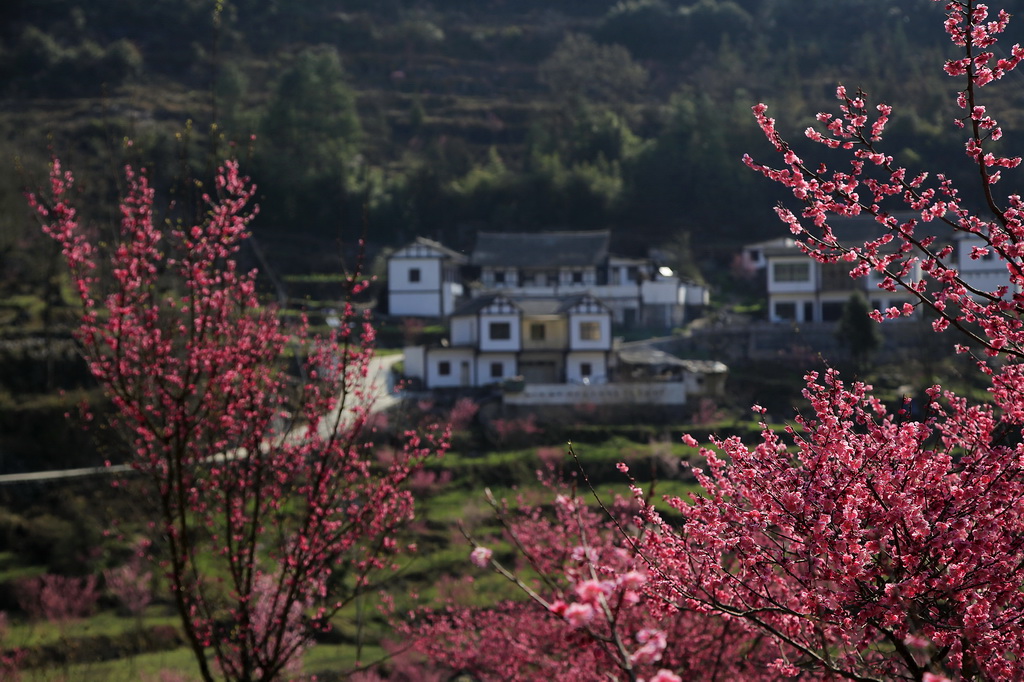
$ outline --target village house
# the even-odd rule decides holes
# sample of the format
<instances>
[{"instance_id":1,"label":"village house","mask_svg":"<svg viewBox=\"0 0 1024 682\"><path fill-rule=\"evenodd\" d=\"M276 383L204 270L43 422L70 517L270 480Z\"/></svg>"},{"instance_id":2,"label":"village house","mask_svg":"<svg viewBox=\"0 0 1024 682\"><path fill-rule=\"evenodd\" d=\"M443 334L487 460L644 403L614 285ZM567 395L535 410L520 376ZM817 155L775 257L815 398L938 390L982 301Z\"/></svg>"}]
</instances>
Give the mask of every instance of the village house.
<instances>
[{"instance_id":1,"label":"village house","mask_svg":"<svg viewBox=\"0 0 1024 682\"><path fill-rule=\"evenodd\" d=\"M727 368L720 363L692 363L658 353L639 353L634 349L622 365L612 334L613 326L671 329L708 302L705 287L684 281L653 258L629 258L609 253L610 231L580 231L537 233L479 233L473 252L467 256L422 237L395 252L388 260L388 309L392 316L441 318L448 326L448 336L439 343L405 348L403 370L411 388L427 391L496 390L506 404L529 406L545 405L614 404L680 406L695 395L719 395Z\"/></svg>"},{"instance_id":2,"label":"village house","mask_svg":"<svg viewBox=\"0 0 1024 682\"><path fill-rule=\"evenodd\" d=\"M555 298L567 295L589 293L608 308L614 324L629 327L641 326L668 329L682 324L689 314L708 303L708 290L701 285L681 280L672 270L650 258L628 258L608 253L611 233L606 230L533 233L479 233L474 251L468 257L422 237L395 252L388 260L388 293L389 313L396 316L447 317L453 313L460 297L474 299L500 292L514 297Z\"/></svg>"},{"instance_id":3,"label":"village house","mask_svg":"<svg viewBox=\"0 0 1024 682\"><path fill-rule=\"evenodd\" d=\"M387 261L389 315L442 318L451 314L464 294L462 279L462 268L468 261L466 256L446 247L435 241L420 237L392 254Z\"/></svg>"},{"instance_id":4,"label":"village house","mask_svg":"<svg viewBox=\"0 0 1024 682\"><path fill-rule=\"evenodd\" d=\"M838 320L852 290L862 290L872 308L882 310L908 302L917 303L916 297L901 289L891 293L879 288L882 276L874 270L865 278L854 279L849 276L850 263L822 264L804 255L791 237L780 238L746 246L741 256L743 265L750 268L761 268L765 272L768 298L768 319L773 322L834 322ZM1006 262L980 236L965 232L953 232L948 225L935 221L928 226L931 233L937 232L940 240L934 251L944 244L954 247L947 261L956 270L967 285L980 292L994 292L1006 286L1005 297L1020 293L1020 287L1010 285ZM835 220L830 223L842 244L857 245L877 236L881 228L871 215ZM904 221L918 214L901 212L893 215ZM919 265L910 275L912 279L920 278Z\"/></svg>"},{"instance_id":5,"label":"village house","mask_svg":"<svg viewBox=\"0 0 1024 682\"><path fill-rule=\"evenodd\" d=\"M450 317L450 337L437 345L407 347L404 352L404 374L415 389L428 391L465 390L491 387L500 393L505 404L525 406L604 404L682 406L695 396L721 396L727 367L719 362L687 361L633 344L626 350L617 348L612 336L612 311L591 294L576 294L553 298L512 296L498 293L475 298L455 310Z\"/></svg>"},{"instance_id":6,"label":"village house","mask_svg":"<svg viewBox=\"0 0 1024 682\"><path fill-rule=\"evenodd\" d=\"M453 312L450 318L450 336L446 344L433 347L420 346L405 349L405 374L420 380L425 388L463 387L479 387L518 377L530 383L583 383L607 381L610 352L612 348L611 318L609 309L589 294L574 295L556 298L512 298L504 294L493 294L473 299Z\"/></svg>"},{"instance_id":7,"label":"village house","mask_svg":"<svg viewBox=\"0 0 1024 682\"><path fill-rule=\"evenodd\" d=\"M867 277L853 278L849 275L852 263L844 262L823 264L809 257L800 250L796 241L790 237L781 237L746 246L741 254L742 264L764 272L768 302L767 317L770 322L831 323L838 321L849 298L856 291L862 292L872 308L881 310L918 302L915 296L900 288L893 292L878 288L884 276L873 269ZM854 246L877 237L882 229L870 214L853 218L834 218L830 223L840 243ZM920 276L919 265L909 275L915 279Z\"/></svg>"},{"instance_id":8,"label":"village house","mask_svg":"<svg viewBox=\"0 0 1024 682\"><path fill-rule=\"evenodd\" d=\"M1003 297L1008 298L1021 292L1021 287L1014 285L1010 285L1007 261L999 256L995 250L988 246L982 237L964 232L958 232L954 235L955 247L955 261L962 280L973 289L985 292L995 292L1001 287L1007 287Z\"/></svg>"}]
</instances>

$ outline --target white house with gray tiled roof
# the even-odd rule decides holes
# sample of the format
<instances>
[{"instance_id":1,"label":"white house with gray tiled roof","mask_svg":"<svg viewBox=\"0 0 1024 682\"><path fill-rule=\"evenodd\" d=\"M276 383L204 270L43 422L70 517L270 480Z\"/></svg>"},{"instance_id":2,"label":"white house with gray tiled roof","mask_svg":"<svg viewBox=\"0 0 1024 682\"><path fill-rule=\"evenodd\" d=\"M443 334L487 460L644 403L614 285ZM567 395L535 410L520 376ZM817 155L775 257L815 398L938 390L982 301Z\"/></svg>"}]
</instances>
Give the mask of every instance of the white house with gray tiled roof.
<instances>
[{"instance_id":1,"label":"white house with gray tiled roof","mask_svg":"<svg viewBox=\"0 0 1024 682\"><path fill-rule=\"evenodd\" d=\"M499 293L476 298L454 311L450 319L450 337L447 344L431 347L420 346L405 349L405 374L420 380L425 388L485 386L518 377L535 384L597 383L607 381L612 345L611 318L609 309L591 295L584 294L555 298L515 298Z\"/></svg>"},{"instance_id":2,"label":"white house with gray tiled roof","mask_svg":"<svg viewBox=\"0 0 1024 682\"><path fill-rule=\"evenodd\" d=\"M615 324L669 328L683 324L686 309L707 305L707 290L703 286L683 281L670 270L651 259L621 257L609 253L611 232L605 230L528 233L478 233L476 246L468 258L436 243L421 239L395 253L389 261L389 300L391 315L444 317L454 309L444 304L439 316L437 301L449 302L453 291L448 280L442 285L434 278L426 278L427 266L424 259L432 259L453 273L458 265L466 264L464 293L473 298L500 292L514 297L549 298L588 293L606 305ZM410 282L411 267L417 269L420 280Z\"/></svg>"},{"instance_id":3,"label":"white house with gray tiled roof","mask_svg":"<svg viewBox=\"0 0 1024 682\"><path fill-rule=\"evenodd\" d=\"M388 296L389 314L397 316L424 317L446 317L453 312L464 293L461 270L468 260L466 256L426 238L417 238L415 241L394 252L388 259Z\"/></svg>"},{"instance_id":4,"label":"white house with gray tiled roof","mask_svg":"<svg viewBox=\"0 0 1024 682\"><path fill-rule=\"evenodd\" d=\"M763 268L765 272L768 300L768 319L772 322L805 323L818 322L833 323L839 320L851 295L857 290L864 294L871 307L883 311L891 307L902 307L904 303L916 303L918 298L901 288L891 292L879 287L884 277L873 269L866 277L853 279L850 275L852 263L844 261L833 263L821 263L807 256L791 236L785 236L745 246L742 257L744 264L752 268ZM877 238L884 230L872 216L866 214L857 217L831 219L830 225L841 244L848 246L862 245L865 241ZM900 212L893 215L902 220L917 215ZM912 280L920 277L919 264L910 273ZM940 235L944 240L949 240L948 229ZM897 248L895 242L888 248Z\"/></svg>"}]
</instances>

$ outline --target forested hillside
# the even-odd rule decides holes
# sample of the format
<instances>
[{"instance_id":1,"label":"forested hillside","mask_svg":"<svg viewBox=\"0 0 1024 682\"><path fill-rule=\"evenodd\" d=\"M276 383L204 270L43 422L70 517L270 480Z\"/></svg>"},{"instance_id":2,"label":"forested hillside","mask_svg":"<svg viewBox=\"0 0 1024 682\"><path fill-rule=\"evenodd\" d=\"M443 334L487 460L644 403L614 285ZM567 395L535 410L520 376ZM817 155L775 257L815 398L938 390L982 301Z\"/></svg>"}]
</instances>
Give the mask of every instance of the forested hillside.
<instances>
[{"instance_id":1,"label":"forested hillside","mask_svg":"<svg viewBox=\"0 0 1024 682\"><path fill-rule=\"evenodd\" d=\"M947 105L953 82L935 69L945 50L940 21L908 19L942 12L942 4L926 0L626 0L602 3L592 0L222 0L10 0L0 7L0 272L7 291L47 275L49 257L23 204L21 188L38 182L51 148L78 169L97 218L110 217L111 181L125 160L148 165L166 199L176 199L181 213L195 205L196 180L207 177L215 159L233 150L260 187L261 214L254 231L277 267L288 273L333 269L339 237L349 243L365 230L372 245L393 246L420 234L466 248L478 229L615 228L624 252L665 245L677 256L679 267L714 271L737 245L779 234L771 210L776 192L738 162L743 151L763 155L767 148L749 113L751 104L764 100L781 119L803 128L830 98L838 81L896 105L889 144L910 167L965 168L959 158L938 158L954 112ZM1020 114L1003 119L1008 132L1020 125Z\"/></svg>"}]
</instances>

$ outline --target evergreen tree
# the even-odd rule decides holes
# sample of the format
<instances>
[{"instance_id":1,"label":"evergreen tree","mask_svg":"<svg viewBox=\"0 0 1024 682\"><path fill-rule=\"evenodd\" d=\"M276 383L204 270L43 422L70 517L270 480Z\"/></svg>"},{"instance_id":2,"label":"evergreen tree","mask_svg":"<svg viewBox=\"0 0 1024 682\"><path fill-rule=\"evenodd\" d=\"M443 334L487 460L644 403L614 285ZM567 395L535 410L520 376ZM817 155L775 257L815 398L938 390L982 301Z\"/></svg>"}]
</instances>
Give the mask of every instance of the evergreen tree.
<instances>
[{"instance_id":1,"label":"evergreen tree","mask_svg":"<svg viewBox=\"0 0 1024 682\"><path fill-rule=\"evenodd\" d=\"M862 292L856 290L846 302L836 328L836 335L839 341L849 352L857 369L863 369L870 358L882 345L884 338L878 324L871 319L870 314L871 310L868 302Z\"/></svg>"}]
</instances>

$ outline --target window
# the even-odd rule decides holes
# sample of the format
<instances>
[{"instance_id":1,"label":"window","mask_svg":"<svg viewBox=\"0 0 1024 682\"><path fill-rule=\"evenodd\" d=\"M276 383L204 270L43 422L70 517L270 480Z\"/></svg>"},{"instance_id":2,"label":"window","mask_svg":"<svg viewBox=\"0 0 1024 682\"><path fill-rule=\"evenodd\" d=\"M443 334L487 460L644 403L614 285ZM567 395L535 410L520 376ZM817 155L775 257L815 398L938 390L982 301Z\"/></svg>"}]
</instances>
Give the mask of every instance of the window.
<instances>
[{"instance_id":1,"label":"window","mask_svg":"<svg viewBox=\"0 0 1024 682\"><path fill-rule=\"evenodd\" d=\"M805 262L803 263L777 263L773 264L773 277L775 282L805 282L810 281L810 264Z\"/></svg>"},{"instance_id":2,"label":"window","mask_svg":"<svg viewBox=\"0 0 1024 682\"><path fill-rule=\"evenodd\" d=\"M491 322L489 326L489 338L492 340L507 340L511 339L511 324L508 322Z\"/></svg>"},{"instance_id":3,"label":"window","mask_svg":"<svg viewBox=\"0 0 1024 682\"><path fill-rule=\"evenodd\" d=\"M796 320L796 304L791 302L779 302L775 304L775 318L783 320Z\"/></svg>"},{"instance_id":4,"label":"window","mask_svg":"<svg viewBox=\"0 0 1024 682\"><path fill-rule=\"evenodd\" d=\"M499 378L503 377L503 363L499 362L492 362L490 365L490 374L491 378Z\"/></svg>"},{"instance_id":5,"label":"window","mask_svg":"<svg viewBox=\"0 0 1024 682\"><path fill-rule=\"evenodd\" d=\"M586 377L591 376L593 372L592 369L592 364L588 362L584 362L586 363L581 363L580 368L580 372L581 376Z\"/></svg>"},{"instance_id":6,"label":"window","mask_svg":"<svg viewBox=\"0 0 1024 682\"><path fill-rule=\"evenodd\" d=\"M640 274L638 266L628 266L626 271L627 275L627 279L629 282L638 283L640 282Z\"/></svg>"},{"instance_id":7,"label":"window","mask_svg":"<svg viewBox=\"0 0 1024 682\"><path fill-rule=\"evenodd\" d=\"M581 340L592 341L597 341L601 339L601 330L599 322L591 321L584 321L579 323L579 335Z\"/></svg>"},{"instance_id":8,"label":"window","mask_svg":"<svg viewBox=\"0 0 1024 682\"><path fill-rule=\"evenodd\" d=\"M438 365L438 374L441 376L449 376L451 373L451 363L448 361L441 361Z\"/></svg>"},{"instance_id":9,"label":"window","mask_svg":"<svg viewBox=\"0 0 1024 682\"><path fill-rule=\"evenodd\" d=\"M557 286L559 283L559 276L558 272L548 272L546 276L546 286Z\"/></svg>"},{"instance_id":10,"label":"window","mask_svg":"<svg viewBox=\"0 0 1024 682\"><path fill-rule=\"evenodd\" d=\"M546 336L546 329L544 323L532 323L530 327L530 339L533 341L544 341Z\"/></svg>"},{"instance_id":11,"label":"window","mask_svg":"<svg viewBox=\"0 0 1024 682\"><path fill-rule=\"evenodd\" d=\"M814 306L813 302L809 301L805 301L803 305L803 322L811 322L815 320L814 311Z\"/></svg>"},{"instance_id":12,"label":"window","mask_svg":"<svg viewBox=\"0 0 1024 682\"><path fill-rule=\"evenodd\" d=\"M504 284L506 280L506 273L503 271L498 271L494 273L494 284Z\"/></svg>"},{"instance_id":13,"label":"window","mask_svg":"<svg viewBox=\"0 0 1024 682\"><path fill-rule=\"evenodd\" d=\"M572 274L572 282L575 284L579 284L583 283L584 279L584 273L581 271L574 271Z\"/></svg>"},{"instance_id":14,"label":"window","mask_svg":"<svg viewBox=\"0 0 1024 682\"><path fill-rule=\"evenodd\" d=\"M837 322L842 316L845 304L841 302L823 302L821 306L821 318L823 322Z\"/></svg>"},{"instance_id":15,"label":"window","mask_svg":"<svg viewBox=\"0 0 1024 682\"><path fill-rule=\"evenodd\" d=\"M417 283L421 281L421 272L420 268L410 268L408 271L408 279L409 283Z\"/></svg>"}]
</instances>

